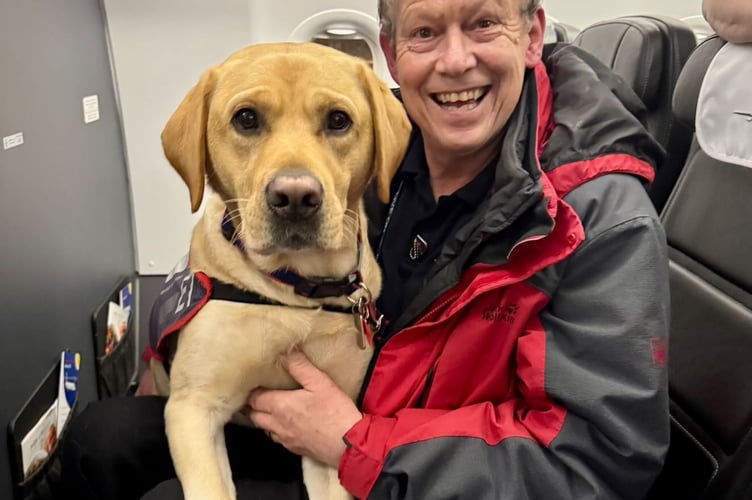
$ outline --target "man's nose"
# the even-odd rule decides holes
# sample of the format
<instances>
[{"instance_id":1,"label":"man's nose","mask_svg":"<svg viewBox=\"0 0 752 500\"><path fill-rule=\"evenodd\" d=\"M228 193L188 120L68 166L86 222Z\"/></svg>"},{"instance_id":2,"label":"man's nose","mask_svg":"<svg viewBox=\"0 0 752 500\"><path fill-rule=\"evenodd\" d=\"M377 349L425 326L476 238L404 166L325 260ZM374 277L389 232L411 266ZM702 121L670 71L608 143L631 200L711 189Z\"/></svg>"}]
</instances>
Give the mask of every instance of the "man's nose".
<instances>
[{"instance_id":1,"label":"man's nose","mask_svg":"<svg viewBox=\"0 0 752 500\"><path fill-rule=\"evenodd\" d=\"M474 43L463 31L460 27L452 27L446 31L441 47L442 51L436 65L437 71L448 74L461 74L478 64L474 52Z\"/></svg>"}]
</instances>

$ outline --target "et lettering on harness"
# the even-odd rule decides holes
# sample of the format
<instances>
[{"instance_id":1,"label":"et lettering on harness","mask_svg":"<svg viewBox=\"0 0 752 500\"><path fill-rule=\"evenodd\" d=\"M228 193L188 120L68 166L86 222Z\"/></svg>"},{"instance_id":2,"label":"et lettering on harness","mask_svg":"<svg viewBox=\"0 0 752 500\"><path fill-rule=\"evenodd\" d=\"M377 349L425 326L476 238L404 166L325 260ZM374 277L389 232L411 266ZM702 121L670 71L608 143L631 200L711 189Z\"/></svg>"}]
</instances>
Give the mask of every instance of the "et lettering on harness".
<instances>
[{"instance_id":1,"label":"et lettering on harness","mask_svg":"<svg viewBox=\"0 0 752 500\"><path fill-rule=\"evenodd\" d=\"M168 355L166 339L169 335L182 329L201 309L212 297L213 291L212 281L205 273L192 271L187 267L181 270L170 274L165 282L164 287L157 298L152 308L149 327L149 344L143 357L148 362L152 357L160 361L164 362Z\"/></svg>"}]
</instances>

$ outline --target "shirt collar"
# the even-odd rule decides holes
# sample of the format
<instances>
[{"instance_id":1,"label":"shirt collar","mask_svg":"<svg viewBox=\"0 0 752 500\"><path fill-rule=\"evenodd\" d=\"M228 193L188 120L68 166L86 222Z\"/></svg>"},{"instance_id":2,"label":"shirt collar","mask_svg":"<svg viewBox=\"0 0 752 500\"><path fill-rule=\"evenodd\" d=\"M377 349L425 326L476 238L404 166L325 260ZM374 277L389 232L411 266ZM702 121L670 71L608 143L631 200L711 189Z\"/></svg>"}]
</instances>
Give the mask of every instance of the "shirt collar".
<instances>
[{"instance_id":1,"label":"shirt collar","mask_svg":"<svg viewBox=\"0 0 752 500\"><path fill-rule=\"evenodd\" d=\"M414 182L416 190L429 189L427 160L425 156L424 143L420 132L416 131L415 138L410 144L409 148L404 158L402 167L395 177L395 184L398 185L403 182ZM478 206L488 194L494 183L495 167L499 160L497 156L470 182L448 197L459 199L471 206ZM440 200L445 198L448 196L442 196Z\"/></svg>"}]
</instances>

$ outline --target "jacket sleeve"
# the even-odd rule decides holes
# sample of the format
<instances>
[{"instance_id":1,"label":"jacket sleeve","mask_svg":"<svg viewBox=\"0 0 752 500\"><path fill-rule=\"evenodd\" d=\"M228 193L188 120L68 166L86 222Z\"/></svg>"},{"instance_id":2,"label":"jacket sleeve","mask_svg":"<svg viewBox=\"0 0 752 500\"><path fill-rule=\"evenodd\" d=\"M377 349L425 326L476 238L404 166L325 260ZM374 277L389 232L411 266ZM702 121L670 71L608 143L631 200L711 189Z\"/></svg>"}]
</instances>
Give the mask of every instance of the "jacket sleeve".
<instances>
[{"instance_id":1,"label":"jacket sleeve","mask_svg":"<svg viewBox=\"0 0 752 500\"><path fill-rule=\"evenodd\" d=\"M528 333L545 337L545 357L526 345L526 334L517 341L517 395L497 406L487 403L450 410L405 409L390 418L367 415L344 436L349 445L340 463L340 480L358 498L391 499L540 499L547 498L606 499L642 499L662 467L669 440L668 395L665 351L669 317L668 269L665 236L656 215L646 214L621 214L617 224L610 216L595 222L585 241L569 259L551 270L559 279L548 306L528 325ZM404 435L423 425L442 429L441 437L405 444ZM545 395L537 394L534 387L544 387Z\"/></svg>"}]
</instances>

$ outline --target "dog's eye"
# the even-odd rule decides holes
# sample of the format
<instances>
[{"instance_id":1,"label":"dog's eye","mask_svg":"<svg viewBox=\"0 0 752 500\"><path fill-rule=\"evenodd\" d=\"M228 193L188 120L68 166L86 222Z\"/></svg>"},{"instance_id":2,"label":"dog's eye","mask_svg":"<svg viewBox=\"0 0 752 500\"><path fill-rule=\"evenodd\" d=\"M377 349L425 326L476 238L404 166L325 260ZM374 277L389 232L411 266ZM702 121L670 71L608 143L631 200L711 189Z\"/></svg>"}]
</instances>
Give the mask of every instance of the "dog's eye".
<instances>
[{"instance_id":1,"label":"dog's eye","mask_svg":"<svg viewBox=\"0 0 752 500\"><path fill-rule=\"evenodd\" d=\"M232 120L233 125L238 132L243 133L250 133L258 131L260 127L260 120L256 111L248 108L244 108L237 111L233 117Z\"/></svg>"},{"instance_id":2,"label":"dog's eye","mask_svg":"<svg viewBox=\"0 0 752 500\"><path fill-rule=\"evenodd\" d=\"M346 113L342 111L331 111L327 116L326 128L331 131L342 132L347 131L350 127L352 123L350 116Z\"/></svg>"}]
</instances>

